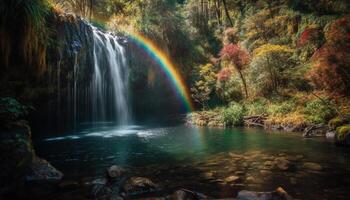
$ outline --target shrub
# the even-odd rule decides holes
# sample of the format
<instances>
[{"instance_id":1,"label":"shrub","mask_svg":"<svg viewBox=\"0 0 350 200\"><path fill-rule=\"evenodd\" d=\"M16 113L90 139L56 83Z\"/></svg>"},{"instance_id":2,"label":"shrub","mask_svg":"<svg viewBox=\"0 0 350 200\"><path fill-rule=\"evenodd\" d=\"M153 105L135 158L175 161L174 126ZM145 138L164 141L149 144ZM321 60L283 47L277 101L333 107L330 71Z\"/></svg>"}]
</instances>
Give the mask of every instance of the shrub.
<instances>
[{"instance_id":1,"label":"shrub","mask_svg":"<svg viewBox=\"0 0 350 200\"><path fill-rule=\"evenodd\" d=\"M268 109L268 113L273 116L278 116L280 117L292 112L293 110L296 106L294 102L292 101L285 101L279 104L274 104L270 105Z\"/></svg>"},{"instance_id":2,"label":"shrub","mask_svg":"<svg viewBox=\"0 0 350 200\"><path fill-rule=\"evenodd\" d=\"M265 101L263 100L257 100L255 101L254 101L245 105L247 115L256 115L267 114L267 106Z\"/></svg>"},{"instance_id":3,"label":"shrub","mask_svg":"<svg viewBox=\"0 0 350 200\"><path fill-rule=\"evenodd\" d=\"M230 125L237 126L243 125L244 122L243 119L245 111L244 107L241 105L237 103L233 103L235 104L231 104L228 108L224 109L223 114L223 120L227 127L228 126L232 126Z\"/></svg>"},{"instance_id":4,"label":"shrub","mask_svg":"<svg viewBox=\"0 0 350 200\"><path fill-rule=\"evenodd\" d=\"M2 126L6 126L10 123L14 121L20 120L24 118L32 108L21 104L16 100L12 98L8 97L4 98L0 98L0 125Z\"/></svg>"},{"instance_id":5,"label":"shrub","mask_svg":"<svg viewBox=\"0 0 350 200\"><path fill-rule=\"evenodd\" d=\"M318 124L321 123L325 123L329 120L334 117L336 113L335 106L332 101L326 99L322 100L321 99L317 99L307 103L305 108L304 112L307 116L307 118L310 122Z\"/></svg>"}]
</instances>

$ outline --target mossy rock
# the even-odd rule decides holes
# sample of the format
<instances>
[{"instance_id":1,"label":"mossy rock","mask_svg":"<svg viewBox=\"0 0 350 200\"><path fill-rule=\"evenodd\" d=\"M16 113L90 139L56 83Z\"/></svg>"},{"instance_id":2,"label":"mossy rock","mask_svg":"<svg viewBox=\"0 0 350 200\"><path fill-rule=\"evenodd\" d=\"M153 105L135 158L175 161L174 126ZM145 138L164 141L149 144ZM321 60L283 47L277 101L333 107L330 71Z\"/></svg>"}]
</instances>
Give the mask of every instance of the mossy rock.
<instances>
[{"instance_id":1,"label":"mossy rock","mask_svg":"<svg viewBox=\"0 0 350 200\"><path fill-rule=\"evenodd\" d=\"M345 125L341 126L336 129L336 143L339 144L344 145L348 145L346 146L350 145L350 124Z\"/></svg>"},{"instance_id":2,"label":"mossy rock","mask_svg":"<svg viewBox=\"0 0 350 200\"><path fill-rule=\"evenodd\" d=\"M347 114L346 116L339 116L332 119L328 122L328 126L333 129L334 129L348 123L350 123L350 118Z\"/></svg>"}]
</instances>

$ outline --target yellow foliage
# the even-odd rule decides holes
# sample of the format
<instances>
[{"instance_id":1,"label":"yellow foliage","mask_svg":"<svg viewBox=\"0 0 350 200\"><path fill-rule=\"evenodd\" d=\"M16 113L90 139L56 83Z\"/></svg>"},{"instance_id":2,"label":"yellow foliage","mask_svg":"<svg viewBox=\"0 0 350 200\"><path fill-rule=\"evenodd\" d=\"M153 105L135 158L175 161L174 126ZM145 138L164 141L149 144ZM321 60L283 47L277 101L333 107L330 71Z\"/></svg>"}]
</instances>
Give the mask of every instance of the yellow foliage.
<instances>
[{"instance_id":1,"label":"yellow foliage","mask_svg":"<svg viewBox=\"0 0 350 200\"><path fill-rule=\"evenodd\" d=\"M292 53L295 51L289 47L285 45L280 45L266 44L259 47L260 48L255 49L253 53L254 57L257 57L264 56L271 53Z\"/></svg>"}]
</instances>

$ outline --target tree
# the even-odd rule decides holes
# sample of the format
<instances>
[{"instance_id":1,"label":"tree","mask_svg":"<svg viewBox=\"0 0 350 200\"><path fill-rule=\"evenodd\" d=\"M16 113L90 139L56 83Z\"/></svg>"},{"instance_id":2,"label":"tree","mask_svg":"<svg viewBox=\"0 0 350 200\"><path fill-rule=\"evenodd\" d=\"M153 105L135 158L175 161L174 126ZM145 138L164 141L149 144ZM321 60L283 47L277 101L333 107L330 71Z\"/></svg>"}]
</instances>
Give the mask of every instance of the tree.
<instances>
[{"instance_id":1,"label":"tree","mask_svg":"<svg viewBox=\"0 0 350 200\"><path fill-rule=\"evenodd\" d=\"M226 0L222 0L225 12L227 18L230 23L231 27L235 26L234 25L228 11Z\"/></svg>"},{"instance_id":2,"label":"tree","mask_svg":"<svg viewBox=\"0 0 350 200\"><path fill-rule=\"evenodd\" d=\"M226 60L230 62L229 63L233 65L233 66L237 71L239 75L243 85L245 93L245 97L248 98L248 91L246 81L242 71L246 68L245 67L249 64L249 56L248 52L244 50L239 46L231 43L223 47L223 48L220 53L220 56L222 60Z\"/></svg>"},{"instance_id":3,"label":"tree","mask_svg":"<svg viewBox=\"0 0 350 200\"><path fill-rule=\"evenodd\" d=\"M287 85L287 83L290 78L287 72L292 68L293 64L290 59L291 55L292 57L293 50L287 46L282 45L278 45L266 44L258 48L253 52L253 56L252 61L250 65L249 77L251 82L254 82L256 93L261 94L265 94L268 92L274 92L279 93L279 89L284 85Z\"/></svg>"},{"instance_id":4,"label":"tree","mask_svg":"<svg viewBox=\"0 0 350 200\"><path fill-rule=\"evenodd\" d=\"M197 81L193 84L195 85L191 88L192 98L193 98L195 102L199 103L203 109L208 108L207 103L210 99L210 96L212 92L215 87L216 79L216 69L214 65L210 64L205 64L207 65L202 65L197 68L195 72L196 77L197 75Z\"/></svg>"},{"instance_id":5,"label":"tree","mask_svg":"<svg viewBox=\"0 0 350 200\"><path fill-rule=\"evenodd\" d=\"M329 29L325 32L326 39L326 43L319 49L315 53L311 58L313 65L313 67L307 75L308 77L316 88L317 89L322 89L334 94L345 95L350 95L349 89L350 87L350 17L345 17L334 21L330 24Z\"/></svg>"}]
</instances>

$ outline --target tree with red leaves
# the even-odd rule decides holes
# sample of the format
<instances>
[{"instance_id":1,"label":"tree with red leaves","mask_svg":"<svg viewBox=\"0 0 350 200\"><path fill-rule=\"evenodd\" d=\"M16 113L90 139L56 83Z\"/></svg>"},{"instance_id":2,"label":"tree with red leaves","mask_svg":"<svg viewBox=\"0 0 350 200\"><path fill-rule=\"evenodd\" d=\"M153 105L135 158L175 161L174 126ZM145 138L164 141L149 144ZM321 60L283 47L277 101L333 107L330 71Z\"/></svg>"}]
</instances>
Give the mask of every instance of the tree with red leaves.
<instances>
[{"instance_id":1,"label":"tree with red leaves","mask_svg":"<svg viewBox=\"0 0 350 200\"><path fill-rule=\"evenodd\" d=\"M237 71L242 81L245 93L246 98L248 97L248 93L246 81L244 76L243 75L243 71L248 64L249 64L250 58L248 52L240 47L239 45L233 44L232 43L225 46L224 46L219 55L222 60L226 60L230 62Z\"/></svg>"},{"instance_id":2,"label":"tree with red leaves","mask_svg":"<svg viewBox=\"0 0 350 200\"><path fill-rule=\"evenodd\" d=\"M350 46L350 17L346 17L334 21L329 28L325 33L327 41L321 48L317 50L311 58L314 64L313 68L312 68L308 74L311 81L317 89L323 89L331 93L341 95L350 95Z\"/></svg>"},{"instance_id":3,"label":"tree with red leaves","mask_svg":"<svg viewBox=\"0 0 350 200\"><path fill-rule=\"evenodd\" d=\"M317 28L306 28L300 35L297 44L298 47L303 47L310 43L321 40L323 34L321 29Z\"/></svg>"}]
</instances>

